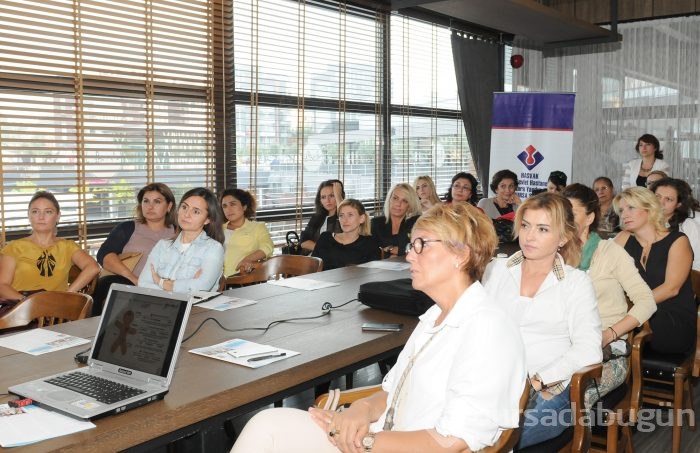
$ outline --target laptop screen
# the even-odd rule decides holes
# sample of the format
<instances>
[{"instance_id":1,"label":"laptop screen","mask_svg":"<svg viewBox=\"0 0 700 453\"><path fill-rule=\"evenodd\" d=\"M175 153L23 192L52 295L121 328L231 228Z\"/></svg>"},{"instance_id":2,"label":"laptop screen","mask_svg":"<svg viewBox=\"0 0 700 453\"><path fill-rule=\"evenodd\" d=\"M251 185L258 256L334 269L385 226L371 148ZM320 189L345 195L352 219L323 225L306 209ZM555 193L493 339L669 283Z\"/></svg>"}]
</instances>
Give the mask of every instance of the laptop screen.
<instances>
[{"instance_id":1,"label":"laptop screen","mask_svg":"<svg viewBox=\"0 0 700 453\"><path fill-rule=\"evenodd\" d=\"M103 316L95 341L92 359L125 368L163 377L167 377L182 323L187 321L184 318L188 304L186 300L151 294L146 290L140 291L139 287L126 290L115 289L113 285L104 309Z\"/></svg>"}]
</instances>

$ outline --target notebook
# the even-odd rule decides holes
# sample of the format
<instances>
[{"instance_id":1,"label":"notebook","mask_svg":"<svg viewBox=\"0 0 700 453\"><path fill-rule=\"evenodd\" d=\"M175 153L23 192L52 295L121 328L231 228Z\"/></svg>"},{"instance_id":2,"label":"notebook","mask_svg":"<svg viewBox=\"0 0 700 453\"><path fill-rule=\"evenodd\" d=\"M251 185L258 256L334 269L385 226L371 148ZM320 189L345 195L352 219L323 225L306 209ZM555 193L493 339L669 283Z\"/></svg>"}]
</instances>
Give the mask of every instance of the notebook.
<instances>
[{"instance_id":1,"label":"notebook","mask_svg":"<svg viewBox=\"0 0 700 453\"><path fill-rule=\"evenodd\" d=\"M34 400L37 405L81 419L91 419L110 414L120 413L164 397L170 386L191 306L188 294L169 293L164 291L117 284L112 284L104 309L86 367L57 374L10 387L11 393Z\"/></svg>"}]
</instances>

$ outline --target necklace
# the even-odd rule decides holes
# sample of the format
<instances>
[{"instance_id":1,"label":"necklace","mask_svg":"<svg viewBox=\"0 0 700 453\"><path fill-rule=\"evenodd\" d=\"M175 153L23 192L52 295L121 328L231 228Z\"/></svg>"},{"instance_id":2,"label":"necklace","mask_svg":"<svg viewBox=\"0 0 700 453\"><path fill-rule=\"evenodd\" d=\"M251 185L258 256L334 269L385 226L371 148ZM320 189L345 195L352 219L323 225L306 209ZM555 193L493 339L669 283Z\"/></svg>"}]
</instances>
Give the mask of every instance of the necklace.
<instances>
[{"instance_id":1,"label":"necklace","mask_svg":"<svg viewBox=\"0 0 700 453\"><path fill-rule=\"evenodd\" d=\"M643 172L648 172L652 171L655 161L652 161L652 163L650 167L649 168L645 168L643 165L643 162L640 166L640 170Z\"/></svg>"},{"instance_id":2,"label":"necklace","mask_svg":"<svg viewBox=\"0 0 700 453\"><path fill-rule=\"evenodd\" d=\"M392 401L385 418L385 422L383 426L383 431L390 431L393 429L395 422L395 415L402 399L402 395L405 381L410 373L416 360L431 342L440 332L435 332L409 360L398 382Z\"/></svg>"},{"instance_id":3,"label":"necklace","mask_svg":"<svg viewBox=\"0 0 700 453\"><path fill-rule=\"evenodd\" d=\"M651 247L653 244L657 239L657 234L655 234L653 238L648 242L643 245L640 241L640 245L642 245L642 253L640 258L640 262L643 268L646 269L646 266Z\"/></svg>"}]
</instances>

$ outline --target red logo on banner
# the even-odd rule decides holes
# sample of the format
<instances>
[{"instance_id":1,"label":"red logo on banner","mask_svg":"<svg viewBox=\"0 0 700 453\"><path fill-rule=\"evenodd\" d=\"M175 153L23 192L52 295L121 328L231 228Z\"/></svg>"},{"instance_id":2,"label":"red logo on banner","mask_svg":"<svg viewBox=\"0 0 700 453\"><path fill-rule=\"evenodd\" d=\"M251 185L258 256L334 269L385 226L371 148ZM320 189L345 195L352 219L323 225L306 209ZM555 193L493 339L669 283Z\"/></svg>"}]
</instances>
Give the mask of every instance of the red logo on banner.
<instances>
[{"instance_id":1,"label":"red logo on banner","mask_svg":"<svg viewBox=\"0 0 700 453\"><path fill-rule=\"evenodd\" d=\"M516 157L530 170L537 166L544 158L534 146L530 145Z\"/></svg>"}]
</instances>

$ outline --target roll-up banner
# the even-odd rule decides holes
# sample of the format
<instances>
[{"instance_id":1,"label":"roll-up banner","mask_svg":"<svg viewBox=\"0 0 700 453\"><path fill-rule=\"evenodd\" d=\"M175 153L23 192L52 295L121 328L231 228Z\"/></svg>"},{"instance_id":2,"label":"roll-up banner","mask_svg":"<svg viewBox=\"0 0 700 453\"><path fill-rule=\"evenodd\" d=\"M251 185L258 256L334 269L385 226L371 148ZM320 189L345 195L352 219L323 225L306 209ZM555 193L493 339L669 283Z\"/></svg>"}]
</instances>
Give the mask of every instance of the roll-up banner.
<instances>
[{"instance_id":1,"label":"roll-up banner","mask_svg":"<svg viewBox=\"0 0 700 453\"><path fill-rule=\"evenodd\" d=\"M571 184L574 107L575 93L494 93L489 180L498 170L507 169L512 170L518 175L519 183L517 194L522 199L527 198L533 190L546 189L549 173L556 170L565 172ZM489 192L489 196L494 196L487 182L482 182L482 187Z\"/></svg>"}]
</instances>

